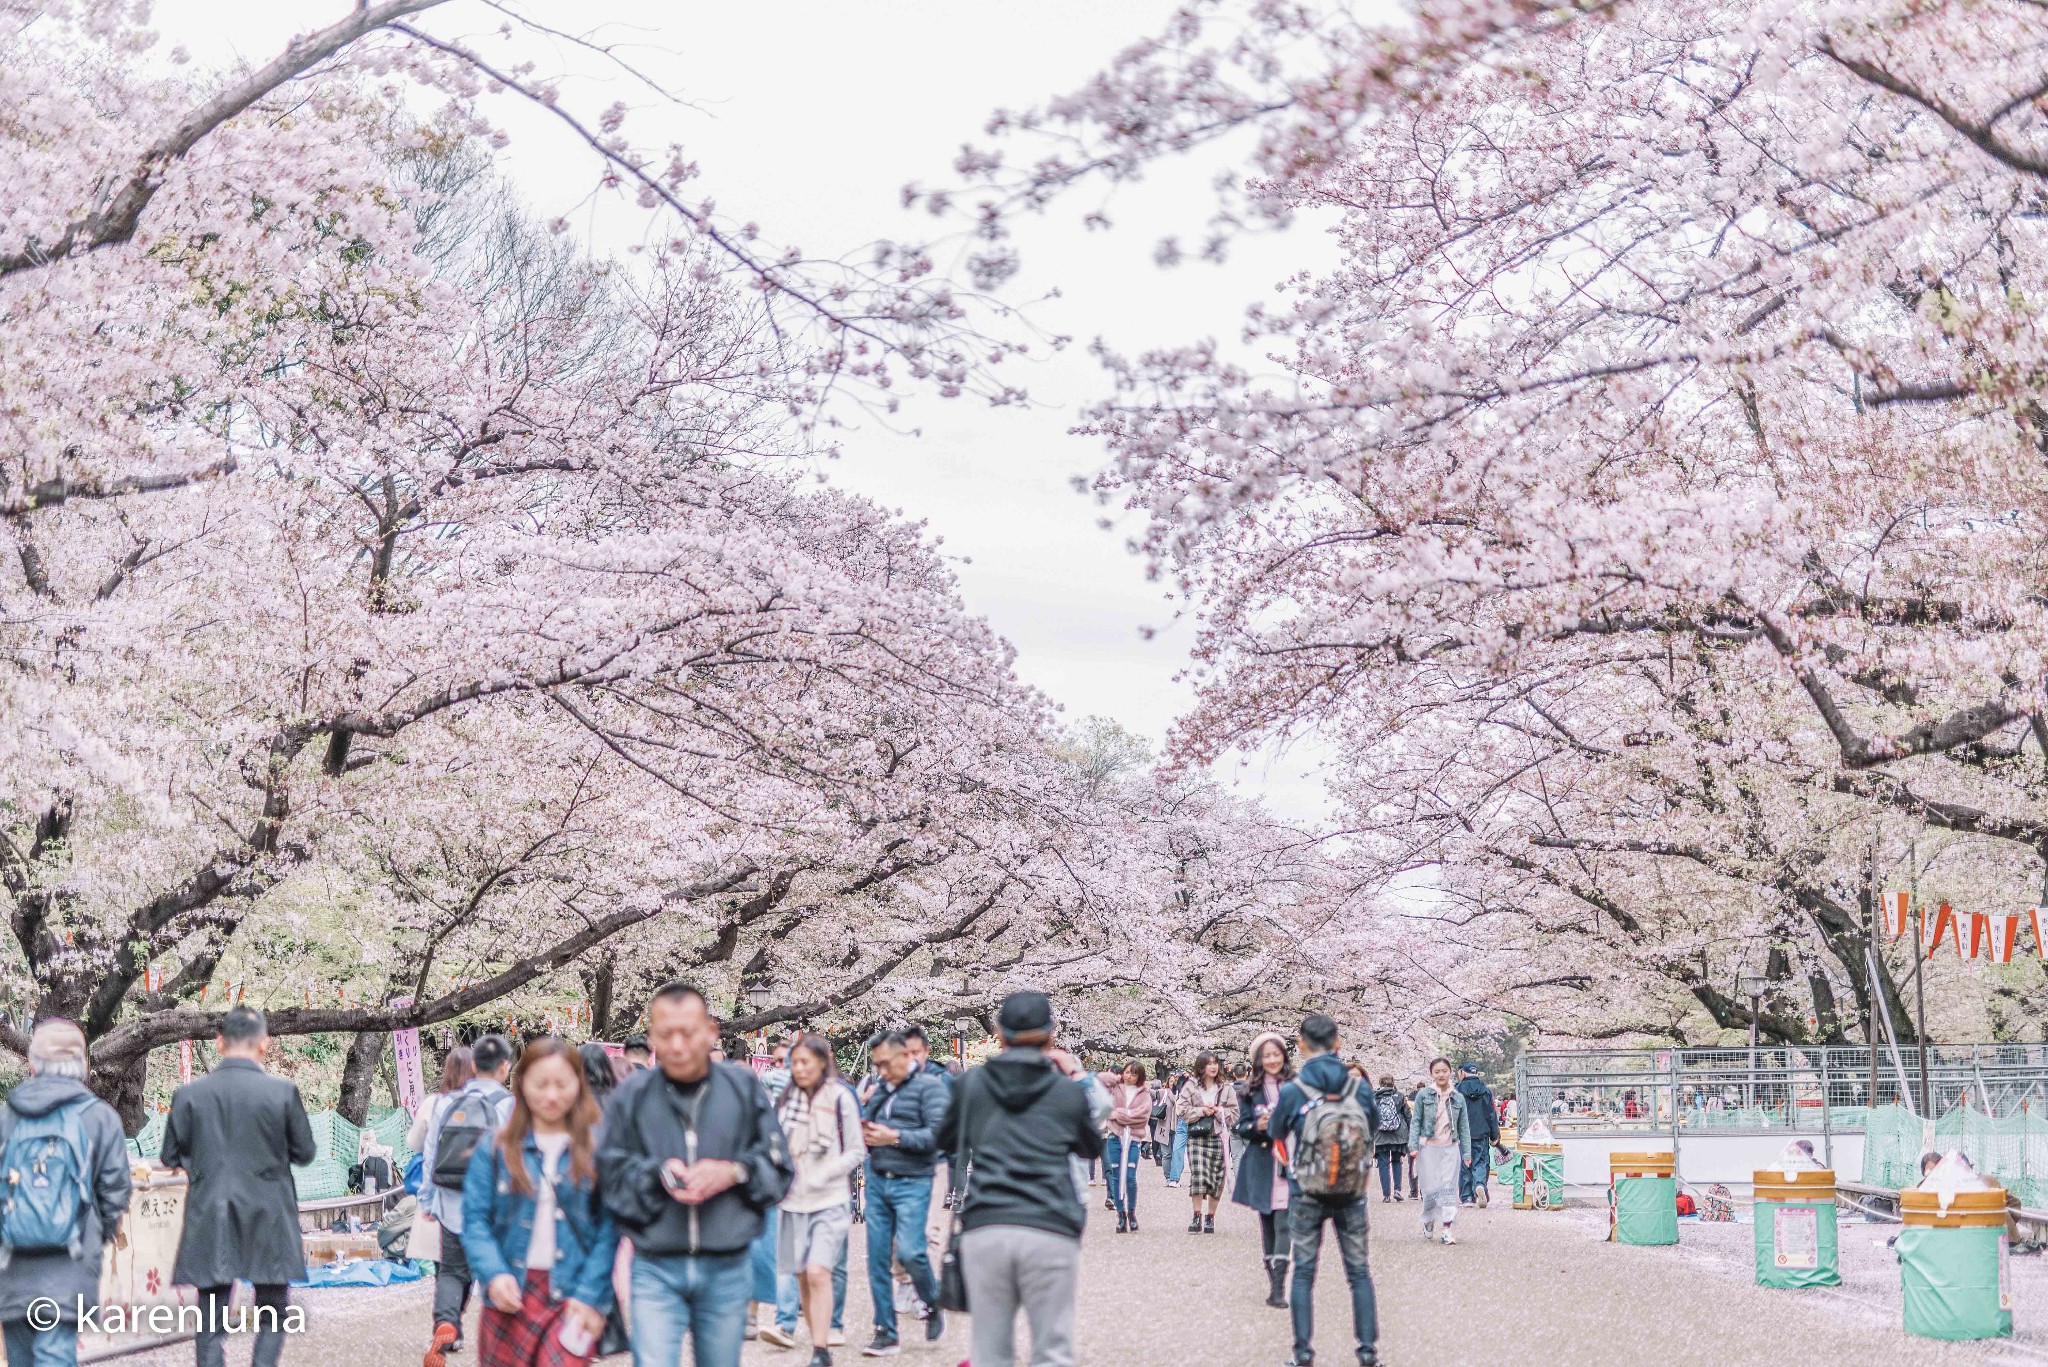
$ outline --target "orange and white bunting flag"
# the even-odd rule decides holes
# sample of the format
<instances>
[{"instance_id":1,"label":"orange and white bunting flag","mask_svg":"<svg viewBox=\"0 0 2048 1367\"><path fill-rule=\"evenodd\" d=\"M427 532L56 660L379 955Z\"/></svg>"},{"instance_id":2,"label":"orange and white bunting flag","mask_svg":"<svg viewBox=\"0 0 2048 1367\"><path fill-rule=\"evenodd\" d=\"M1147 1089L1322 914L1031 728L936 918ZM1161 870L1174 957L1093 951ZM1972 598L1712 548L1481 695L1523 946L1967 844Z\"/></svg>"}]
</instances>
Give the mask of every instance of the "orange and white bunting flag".
<instances>
[{"instance_id":1,"label":"orange and white bunting flag","mask_svg":"<svg viewBox=\"0 0 2048 1367\"><path fill-rule=\"evenodd\" d=\"M1953 941L1959 959L1962 953L1959 922L1949 904L1944 901L1938 907L1926 948L1926 954L1930 959L1940 946L1945 934Z\"/></svg>"},{"instance_id":2,"label":"orange and white bunting flag","mask_svg":"<svg viewBox=\"0 0 2048 1367\"><path fill-rule=\"evenodd\" d=\"M1900 892L1895 895L1895 903L1888 918L1891 922L1890 938L1895 942L1905 934L1908 926L1909 894L1905 892Z\"/></svg>"},{"instance_id":3,"label":"orange and white bunting flag","mask_svg":"<svg viewBox=\"0 0 2048 1367\"><path fill-rule=\"evenodd\" d=\"M1990 952L1989 957L1993 963L2010 964L2017 942L2021 917L2016 914L2007 913L1992 918Z\"/></svg>"},{"instance_id":4,"label":"orange and white bunting flag","mask_svg":"<svg viewBox=\"0 0 2048 1367\"><path fill-rule=\"evenodd\" d=\"M1992 918L1986 913L1973 911L1969 915L1969 940L1967 957L1974 960L1979 957L1982 950L1989 948L1992 940Z\"/></svg>"},{"instance_id":5,"label":"orange and white bunting flag","mask_svg":"<svg viewBox=\"0 0 2048 1367\"><path fill-rule=\"evenodd\" d=\"M2044 944L2041 931L2040 912L2039 908L2030 908L2027 914L2036 946L2037 956L2048 960L2048 944Z\"/></svg>"}]
</instances>

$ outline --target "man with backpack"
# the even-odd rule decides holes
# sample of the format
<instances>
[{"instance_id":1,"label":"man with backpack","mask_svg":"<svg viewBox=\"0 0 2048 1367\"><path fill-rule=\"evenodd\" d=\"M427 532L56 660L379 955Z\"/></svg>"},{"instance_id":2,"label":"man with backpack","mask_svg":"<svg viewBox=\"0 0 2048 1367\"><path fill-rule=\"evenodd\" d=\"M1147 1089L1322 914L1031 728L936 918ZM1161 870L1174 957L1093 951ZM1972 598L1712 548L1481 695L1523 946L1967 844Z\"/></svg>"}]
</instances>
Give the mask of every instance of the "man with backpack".
<instances>
[{"instance_id":1,"label":"man with backpack","mask_svg":"<svg viewBox=\"0 0 2048 1367\"><path fill-rule=\"evenodd\" d=\"M1296 1078L1281 1087L1268 1127L1285 1150L1289 1183L1288 1217L1294 1270L1290 1298L1294 1343L1287 1367L1313 1367L1313 1289L1325 1222L1333 1224L1352 1299L1357 1362L1367 1367L1378 1362L1376 1304L1367 1261L1367 1218L1365 1198L1376 1142L1376 1116L1368 1113L1366 1099L1338 1056L1339 1034L1335 1020L1318 1012L1304 1019L1298 1036L1304 1061Z\"/></svg>"},{"instance_id":2,"label":"man with backpack","mask_svg":"<svg viewBox=\"0 0 2048 1367\"><path fill-rule=\"evenodd\" d=\"M1490 1173L1491 1147L1499 1142L1501 1131L1494 1097L1487 1085L1478 1075L1478 1065L1468 1060L1461 1065L1461 1078L1455 1089L1464 1100L1467 1109L1471 1143L1471 1156L1460 1173L1460 1204L1476 1204L1483 1209L1487 1204L1487 1186Z\"/></svg>"},{"instance_id":3,"label":"man with backpack","mask_svg":"<svg viewBox=\"0 0 2048 1367\"><path fill-rule=\"evenodd\" d=\"M164 1166L186 1171L188 1185L182 1229L171 1281L197 1287L205 1325L195 1336L197 1367L224 1367L226 1326L255 1326L250 1367L277 1367L288 1322L289 1283L306 1279L306 1269L292 1165L312 1163L317 1149L298 1088L287 1080L267 1075L263 1065L271 1042L262 1012L238 1005L221 1017L216 1042L221 1060L209 1074L175 1091L158 1158ZM255 1309L239 1319L230 1310L234 1282L252 1282Z\"/></svg>"},{"instance_id":4,"label":"man with backpack","mask_svg":"<svg viewBox=\"0 0 2048 1367\"><path fill-rule=\"evenodd\" d=\"M98 1304L103 1244L114 1235L132 1192L122 1125L117 1112L86 1089L87 1047L83 1032L70 1021L52 1019L37 1025L28 1045L29 1078L10 1090L0 1117L0 1173L33 1175L29 1180L9 1181L8 1204L1 1218L0 1317L8 1362L47 1367L77 1363L78 1309ZM39 1301L55 1304L54 1323L31 1322L30 1305Z\"/></svg>"},{"instance_id":5,"label":"man with backpack","mask_svg":"<svg viewBox=\"0 0 2048 1367\"><path fill-rule=\"evenodd\" d=\"M488 1033L471 1046L476 1076L461 1088L435 1098L422 1163L421 1205L442 1227L441 1256L436 1269L432 1337L422 1367L446 1367L447 1355L459 1348L473 1273L461 1240L464 1179L474 1152L490 1144L511 1113L513 1099L506 1084L512 1064L512 1045L502 1036Z\"/></svg>"},{"instance_id":6,"label":"man with backpack","mask_svg":"<svg viewBox=\"0 0 2048 1367\"><path fill-rule=\"evenodd\" d=\"M1408 1100L1396 1086L1392 1074L1381 1075L1378 1088L1373 1096L1375 1158L1382 1190L1382 1202L1405 1200L1402 1164L1409 1137L1411 1115Z\"/></svg>"}]
</instances>

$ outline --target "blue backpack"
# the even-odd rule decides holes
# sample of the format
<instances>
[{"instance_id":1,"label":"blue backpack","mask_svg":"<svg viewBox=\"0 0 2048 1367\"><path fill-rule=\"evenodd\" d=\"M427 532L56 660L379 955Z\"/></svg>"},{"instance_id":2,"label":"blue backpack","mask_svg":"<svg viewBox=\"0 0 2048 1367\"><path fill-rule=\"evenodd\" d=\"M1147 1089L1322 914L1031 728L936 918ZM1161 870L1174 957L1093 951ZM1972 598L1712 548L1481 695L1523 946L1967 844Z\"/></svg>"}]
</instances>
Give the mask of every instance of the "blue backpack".
<instances>
[{"instance_id":1,"label":"blue backpack","mask_svg":"<svg viewBox=\"0 0 2048 1367\"><path fill-rule=\"evenodd\" d=\"M74 1260L82 1255L90 1163L82 1119L91 1097L81 1097L40 1116L18 1118L0 1160L6 1183L4 1205L0 1205L0 1253L65 1251Z\"/></svg>"}]
</instances>

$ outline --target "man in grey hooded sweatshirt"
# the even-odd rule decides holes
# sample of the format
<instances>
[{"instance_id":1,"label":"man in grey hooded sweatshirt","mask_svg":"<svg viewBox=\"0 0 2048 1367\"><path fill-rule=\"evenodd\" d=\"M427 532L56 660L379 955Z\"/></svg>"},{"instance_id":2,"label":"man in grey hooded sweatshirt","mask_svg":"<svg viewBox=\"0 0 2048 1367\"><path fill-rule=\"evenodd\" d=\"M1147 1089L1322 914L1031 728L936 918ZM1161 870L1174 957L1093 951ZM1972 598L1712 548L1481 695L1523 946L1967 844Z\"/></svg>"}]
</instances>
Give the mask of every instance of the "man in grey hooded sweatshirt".
<instances>
[{"instance_id":1,"label":"man in grey hooded sweatshirt","mask_svg":"<svg viewBox=\"0 0 2048 1367\"><path fill-rule=\"evenodd\" d=\"M0 1269L0 1317L8 1362L46 1367L77 1362L78 1310L97 1307L104 1243L113 1236L131 1198L131 1178L122 1122L113 1108L86 1089L87 1045L81 1029L70 1021L52 1018L35 1027L27 1052L30 1077L10 1091L0 1112L0 1156L25 1121L54 1116L78 1145L82 1203L77 1250L13 1251Z\"/></svg>"}]
</instances>

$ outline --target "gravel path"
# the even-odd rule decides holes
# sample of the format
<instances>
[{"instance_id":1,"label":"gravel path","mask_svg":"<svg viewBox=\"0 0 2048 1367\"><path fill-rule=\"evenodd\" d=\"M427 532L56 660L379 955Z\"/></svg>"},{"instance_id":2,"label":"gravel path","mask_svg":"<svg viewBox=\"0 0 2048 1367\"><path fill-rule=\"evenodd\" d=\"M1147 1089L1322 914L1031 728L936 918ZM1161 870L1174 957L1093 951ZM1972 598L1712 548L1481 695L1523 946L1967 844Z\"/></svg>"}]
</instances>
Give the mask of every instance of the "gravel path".
<instances>
[{"instance_id":1,"label":"gravel path","mask_svg":"<svg viewBox=\"0 0 2048 1367\"><path fill-rule=\"evenodd\" d=\"M1577 1367L1883 1364L1897 1365L2048 1361L2048 1268L2040 1257L2014 1260L2019 1338L2011 1344L1948 1345L1910 1338L1899 1327L1897 1271L1883 1244L1889 1229L1857 1224L1842 1229L1845 1286L1834 1292L1770 1292L1752 1285L1750 1226L1685 1223L1676 1249L1629 1248L1605 1244L1603 1211L1516 1212L1502 1204L1462 1213L1457 1247L1424 1243L1412 1204L1384 1205L1373 1198L1372 1268L1381 1308L1383 1357L1393 1364L1570 1363ZM1117 1236L1094 1188L1081 1289L1080 1363L1172 1364L1176 1367L1278 1367L1291 1342L1287 1312L1264 1307L1256 1222L1249 1212L1225 1205L1213 1237L1187 1234L1187 1203L1147 1165L1140 1197L1142 1232ZM310 1331L287 1348L286 1362L324 1367L417 1367L428 1329L430 1294L416 1285L379 1291L302 1292ZM1339 1367L1352 1361L1348 1303L1333 1243L1326 1241L1316 1303L1320 1360ZM848 1347L834 1354L840 1364L858 1363L870 1320L858 1236L848 1303ZM910 1320L904 1362L954 1367L966 1354L966 1326L951 1327L939 1349L926 1350ZM745 1367L801 1367L808 1354L749 1345ZM189 1344L123 1359L140 1367L184 1367L193 1360ZM248 1345L230 1346L229 1363L247 1367Z\"/></svg>"}]
</instances>

